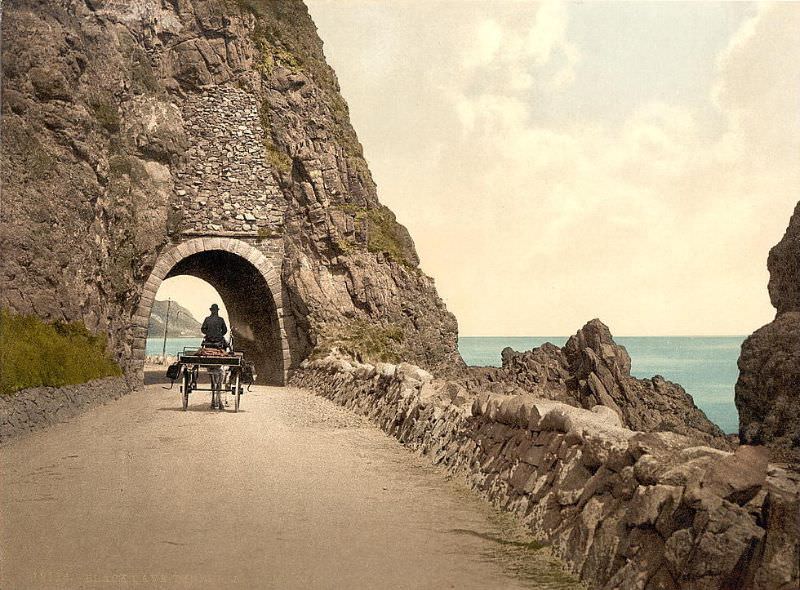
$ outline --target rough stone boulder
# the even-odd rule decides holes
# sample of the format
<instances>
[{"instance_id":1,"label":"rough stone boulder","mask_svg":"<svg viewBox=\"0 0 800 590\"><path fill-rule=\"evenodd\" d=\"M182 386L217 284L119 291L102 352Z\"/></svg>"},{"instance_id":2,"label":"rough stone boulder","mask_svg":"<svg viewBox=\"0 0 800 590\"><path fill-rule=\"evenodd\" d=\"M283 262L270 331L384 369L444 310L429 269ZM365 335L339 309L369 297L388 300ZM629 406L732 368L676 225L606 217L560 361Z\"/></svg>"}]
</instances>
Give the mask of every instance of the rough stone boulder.
<instances>
[{"instance_id":1,"label":"rough stone boulder","mask_svg":"<svg viewBox=\"0 0 800 590\"><path fill-rule=\"evenodd\" d=\"M568 396L566 382L570 377L569 367L564 356L559 348L550 343L546 343L541 346L521 354L508 347L503 350L501 355L504 371L514 376L514 380L527 391L545 393L549 399L564 399Z\"/></svg>"},{"instance_id":2,"label":"rough stone boulder","mask_svg":"<svg viewBox=\"0 0 800 590\"><path fill-rule=\"evenodd\" d=\"M768 289L771 302L779 314L791 311L800 311L800 283L798 279L800 275L800 201L794 211L782 240L772 248L768 257L767 264L770 275Z\"/></svg>"}]
</instances>

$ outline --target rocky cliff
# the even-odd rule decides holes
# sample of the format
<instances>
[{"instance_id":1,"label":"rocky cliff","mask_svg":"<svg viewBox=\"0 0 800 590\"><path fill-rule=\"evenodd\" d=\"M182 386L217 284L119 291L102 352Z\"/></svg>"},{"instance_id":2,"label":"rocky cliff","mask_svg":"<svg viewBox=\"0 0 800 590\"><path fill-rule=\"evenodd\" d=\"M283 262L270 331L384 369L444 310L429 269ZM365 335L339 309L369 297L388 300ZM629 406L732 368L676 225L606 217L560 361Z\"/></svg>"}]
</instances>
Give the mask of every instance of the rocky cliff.
<instances>
[{"instance_id":1,"label":"rocky cliff","mask_svg":"<svg viewBox=\"0 0 800 590\"><path fill-rule=\"evenodd\" d=\"M164 336L165 326L167 327L167 337L203 337L200 329L201 323L186 309L175 302L156 300L153 305L148 328L148 337L160 338ZM167 322L167 313L169 317Z\"/></svg>"},{"instance_id":2,"label":"rocky cliff","mask_svg":"<svg viewBox=\"0 0 800 590\"><path fill-rule=\"evenodd\" d=\"M278 263L283 307L280 311L294 365L318 347L366 338L382 345L387 356L402 356L431 369L459 365L455 320L438 296L432 280L419 269L417 254L408 232L381 203L334 74L323 58L322 43L301 0L129 0L12 0L4 3L2 25L3 215L0 229L2 306L19 313L32 313L49 320L82 320L90 329L109 333L112 348L123 366L136 356L132 323L148 276L167 246L195 236L226 236L247 241Z\"/></svg>"},{"instance_id":3,"label":"rocky cliff","mask_svg":"<svg viewBox=\"0 0 800 590\"><path fill-rule=\"evenodd\" d=\"M740 439L747 444L768 444L780 455L800 465L800 202L796 208L783 238L770 252L768 259L770 278L768 288L771 301L777 312L775 320L755 332L743 343L739 363L740 374L736 387L735 399L740 418Z\"/></svg>"},{"instance_id":4,"label":"rocky cliff","mask_svg":"<svg viewBox=\"0 0 800 590\"><path fill-rule=\"evenodd\" d=\"M650 379L638 379L630 375L631 359L625 348L615 343L608 327L596 319L587 323L560 348L549 343L526 352L517 352L507 347L502 353L502 368L471 368L463 382L471 389L490 388L499 393L533 394L541 398L549 399L588 409L600 404L612 409L627 428L648 432L669 431L700 438L709 444L726 448L730 444L721 430L709 420L680 385L670 382L657 375Z\"/></svg>"}]
</instances>

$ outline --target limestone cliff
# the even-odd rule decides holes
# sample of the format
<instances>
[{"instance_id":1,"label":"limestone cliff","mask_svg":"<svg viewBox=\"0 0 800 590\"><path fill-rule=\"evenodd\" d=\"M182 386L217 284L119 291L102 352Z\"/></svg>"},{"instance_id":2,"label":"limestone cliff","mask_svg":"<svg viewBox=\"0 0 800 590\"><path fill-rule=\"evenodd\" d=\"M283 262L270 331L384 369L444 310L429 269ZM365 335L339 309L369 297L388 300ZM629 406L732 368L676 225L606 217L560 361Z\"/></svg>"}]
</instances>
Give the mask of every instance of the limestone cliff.
<instances>
[{"instance_id":1,"label":"limestone cliff","mask_svg":"<svg viewBox=\"0 0 800 590\"><path fill-rule=\"evenodd\" d=\"M767 444L776 449L784 449L789 457L800 464L800 202L796 208L783 238L769 253L768 262L770 277L768 288L771 301L777 312L775 320L755 332L743 343L739 363L740 374L736 387L736 404L740 417L740 438L744 444Z\"/></svg>"},{"instance_id":2,"label":"limestone cliff","mask_svg":"<svg viewBox=\"0 0 800 590\"><path fill-rule=\"evenodd\" d=\"M19 313L32 313L46 319L81 320L92 330L107 332L119 361L128 367L143 354L142 334L132 321L144 296L144 284L167 247L200 236L242 240L273 261L280 277L280 293L270 294L283 305L270 313L279 315L284 350L294 367L317 346L352 338L366 330L392 353L433 369L462 363L456 347L457 323L438 296L432 280L419 269L417 254L408 232L381 203L332 69L324 61L322 43L301 0L134 0L127 2L108 0L12 0L4 3L2 23L2 168L3 204L0 249L1 305ZM188 262L170 273L190 272L202 277L205 270Z\"/></svg>"},{"instance_id":3,"label":"limestone cliff","mask_svg":"<svg viewBox=\"0 0 800 590\"><path fill-rule=\"evenodd\" d=\"M730 445L723 432L709 420L680 385L670 382L657 375L650 379L638 379L630 375L631 360L625 348L615 343L607 326L597 319L587 323L560 348L549 343L527 352L517 352L507 348L502 352L502 368L471 369L466 383L474 389L493 384L498 393L532 393L539 397L555 400L588 409L600 405L612 408L627 428L649 432L668 431L695 437L713 445L725 448Z\"/></svg>"}]
</instances>

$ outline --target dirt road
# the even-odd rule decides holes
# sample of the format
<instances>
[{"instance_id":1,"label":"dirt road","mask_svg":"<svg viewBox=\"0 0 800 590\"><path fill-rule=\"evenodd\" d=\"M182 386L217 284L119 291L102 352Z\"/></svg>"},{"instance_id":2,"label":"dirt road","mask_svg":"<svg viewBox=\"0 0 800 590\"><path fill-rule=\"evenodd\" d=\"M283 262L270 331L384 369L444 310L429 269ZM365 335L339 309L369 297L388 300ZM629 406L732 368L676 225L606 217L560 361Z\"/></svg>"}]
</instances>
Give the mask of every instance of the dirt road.
<instances>
[{"instance_id":1,"label":"dirt road","mask_svg":"<svg viewBox=\"0 0 800 590\"><path fill-rule=\"evenodd\" d=\"M112 403L0 449L2 488L0 583L1 588L274 588L278 589L400 588L577 588L542 550L532 551L527 539L511 521L362 419L323 399L297 389L259 387L244 396L241 413L210 411L205 393L194 393L189 412L179 411L179 394L154 384Z\"/></svg>"}]
</instances>

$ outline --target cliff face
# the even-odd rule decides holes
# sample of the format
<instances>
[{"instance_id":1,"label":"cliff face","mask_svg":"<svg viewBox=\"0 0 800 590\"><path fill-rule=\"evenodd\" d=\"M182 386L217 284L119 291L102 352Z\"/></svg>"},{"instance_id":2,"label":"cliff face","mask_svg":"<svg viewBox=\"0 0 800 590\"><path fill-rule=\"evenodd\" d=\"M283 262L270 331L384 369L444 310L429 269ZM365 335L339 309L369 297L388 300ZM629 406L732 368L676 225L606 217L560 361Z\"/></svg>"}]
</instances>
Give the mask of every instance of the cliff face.
<instances>
[{"instance_id":1,"label":"cliff face","mask_svg":"<svg viewBox=\"0 0 800 590\"><path fill-rule=\"evenodd\" d=\"M189 311L175 302L170 303L166 301L156 300L152 308L148 329L148 337L163 338L166 324L168 332L167 337L203 337L200 330L201 324ZM167 322L167 314L170 314Z\"/></svg>"},{"instance_id":2,"label":"cliff face","mask_svg":"<svg viewBox=\"0 0 800 590\"><path fill-rule=\"evenodd\" d=\"M668 381L657 375L650 379L640 379L630 376L631 360L625 348L615 343L607 326L596 319L587 323L560 348L549 343L527 352L517 352L507 347L502 354L502 367L495 369L471 369L472 377L468 379L472 388L495 384L496 392L526 393L588 409L600 405L612 408L626 428L649 432L669 431L698 438L714 446L725 448L730 445L724 434L695 404L691 396L679 385Z\"/></svg>"},{"instance_id":3,"label":"cliff face","mask_svg":"<svg viewBox=\"0 0 800 590\"><path fill-rule=\"evenodd\" d=\"M755 332L743 343L739 363L740 374L736 387L736 403L740 418L740 439L747 444L767 444L775 448L787 450L795 461L800 461L800 202L796 208L783 238L770 252L768 259L770 300L777 311L775 320Z\"/></svg>"},{"instance_id":4,"label":"cliff face","mask_svg":"<svg viewBox=\"0 0 800 590\"><path fill-rule=\"evenodd\" d=\"M245 239L278 263L285 320L294 365L318 346L359 336L365 326L394 353L432 369L462 364L456 348L457 323L437 294L432 280L420 271L413 241L391 212L381 204L333 71L325 62L319 37L302 1L211 0L61 1L14 0L4 3L2 26L3 81L2 160L3 208L0 234L2 291L0 305L19 313L32 313L49 320L82 320L91 330L107 332L119 361L125 365L134 352L131 322L151 270L167 245L196 236L228 236Z\"/></svg>"}]
</instances>

